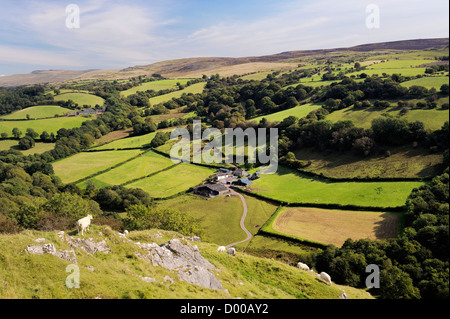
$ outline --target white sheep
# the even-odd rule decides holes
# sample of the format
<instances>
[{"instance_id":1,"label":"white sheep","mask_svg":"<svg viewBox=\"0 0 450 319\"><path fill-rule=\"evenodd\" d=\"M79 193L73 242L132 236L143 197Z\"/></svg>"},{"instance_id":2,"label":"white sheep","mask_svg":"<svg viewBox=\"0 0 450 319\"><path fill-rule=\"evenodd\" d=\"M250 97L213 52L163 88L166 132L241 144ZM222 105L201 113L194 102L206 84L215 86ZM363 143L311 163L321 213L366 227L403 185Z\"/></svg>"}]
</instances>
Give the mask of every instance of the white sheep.
<instances>
[{"instance_id":1,"label":"white sheep","mask_svg":"<svg viewBox=\"0 0 450 319\"><path fill-rule=\"evenodd\" d=\"M310 271L310 270L309 266L303 263L299 262L297 265L297 269L298 268L304 271Z\"/></svg>"},{"instance_id":2,"label":"white sheep","mask_svg":"<svg viewBox=\"0 0 450 319\"><path fill-rule=\"evenodd\" d=\"M331 277L327 273L323 272L322 272L317 276L331 286L332 284Z\"/></svg>"},{"instance_id":3,"label":"white sheep","mask_svg":"<svg viewBox=\"0 0 450 319\"><path fill-rule=\"evenodd\" d=\"M220 246L217 250L217 252L225 252L226 251L226 247L222 246Z\"/></svg>"},{"instance_id":4,"label":"white sheep","mask_svg":"<svg viewBox=\"0 0 450 319\"><path fill-rule=\"evenodd\" d=\"M234 256L236 255L236 251L235 248L229 248L227 252L229 255Z\"/></svg>"},{"instance_id":5,"label":"white sheep","mask_svg":"<svg viewBox=\"0 0 450 319\"><path fill-rule=\"evenodd\" d=\"M88 216L77 221L77 225L78 235L81 227L82 236L84 236L84 230L89 230L89 227L92 219L93 219L92 215L88 215Z\"/></svg>"}]
</instances>

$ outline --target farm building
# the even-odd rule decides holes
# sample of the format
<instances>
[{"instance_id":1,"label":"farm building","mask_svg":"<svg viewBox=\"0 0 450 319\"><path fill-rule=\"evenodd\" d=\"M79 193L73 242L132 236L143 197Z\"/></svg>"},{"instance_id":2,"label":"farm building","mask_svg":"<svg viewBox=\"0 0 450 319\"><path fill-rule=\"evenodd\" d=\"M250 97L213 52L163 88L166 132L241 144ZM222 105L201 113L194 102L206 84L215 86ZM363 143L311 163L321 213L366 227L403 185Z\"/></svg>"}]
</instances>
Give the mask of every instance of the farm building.
<instances>
[{"instance_id":1,"label":"farm building","mask_svg":"<svg viewBox=\"0 0 450 319\"><path fill-rule=\"evenodd\" d=\"M239 186L243 186L246 187L254 183L248 179L250 178L242 178L237 181L233 182L233 185Z\"/></svg>"},{"instance_id":2,"label":"farm building","mask_svg":"<svg viewBox=\"0 0 450 319\"><path fill-rule=\"evenodd\" d=\"M223 196L229 192L228 188L222 184L205 184L194 188L194 192L195 194L207 197L214 197Z\"/></svg>"},{"instance_id":3,"label":"farm building","mask_svg":"<svg viewBox=\"0 0 450 319\"><path fill-rule=\"evenodd\" d=\"M245 177L250 175L244 170L239 168L234 171L234 176Z\"/></svg>"}]
</instances>

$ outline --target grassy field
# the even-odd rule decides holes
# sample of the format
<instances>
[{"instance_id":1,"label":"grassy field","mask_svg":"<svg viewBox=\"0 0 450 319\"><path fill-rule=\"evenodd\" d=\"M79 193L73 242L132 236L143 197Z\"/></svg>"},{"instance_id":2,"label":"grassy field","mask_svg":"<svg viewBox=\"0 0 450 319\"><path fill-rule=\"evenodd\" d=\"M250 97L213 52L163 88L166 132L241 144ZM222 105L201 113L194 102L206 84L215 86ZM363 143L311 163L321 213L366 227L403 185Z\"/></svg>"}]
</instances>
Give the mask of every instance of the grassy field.
<instances>
[{"instance_id":1,"label":"grassy field","mask_svg":"<svg viewBox=\"0 0 450 319\"><path fill-rule=\"evenodd\" d=\"M259 123L262 118L266 118L269 121L273 122L277 121L281 121L286 118L290 116L294 116L298 118L301 118L306 116L311 112L316 109L321 108L321 105L315 104L304 104L306 105L302 105L286 110L282 111L268 115L261 116L250 120L251 121L255 121Z\"/></svg>"},{"instance_id":2,"label":"grassy field","mask_svg":"<svg viewBox=\"0 0 450 319\"><path fill-rule=\"evenodd\" d=\"M16 150L20 151L22 154L27 155L36 154L34 153L40 154L53 149L55 145L54 143L36 143L34 148L27 150L20 150L18 147L18 141L16 140L0 140L0 151L13 149Z\"/></svg>"},{"instance_id":3,"label":"grassy field","mask_svg":"<svg viewBox=\"0 0 450 319\"><path fill-rule=\"evenodd\" d=\"M57 250L73 250L66 241L61 241L55 232L24 231L14 235L0 235L0 250L2 254L0 261L0 276L2 283L0 290L0 298L5 299L191 299L233 299L238 297L246 299L338 299L344 289L350 299L373 299L365 290L334 284L330 286L318 280L314 274L300 271L293 267L277 261L259 258L241 253L232 258L226 254L216 252L217 246L209 243L196 243L202 256L216 267L215 276L222 283L224 290L207 289L181 281L174 272L152 264L136 255L144 252L134 242L163 244L173 238L183 238L180 234L156 230L150 230L142 232L131 232L128 236L133 242L122 241L117 233L103 226L92 226L89 235L96 243L105 240L112 253L102 253L90 254L79 248L75 249L77 264L80 269L80 287L76 289L68 289L64 283L70 274L66 270L70 263L50 254L38 255L23 253L27 246L35 243L36 238L44 238L47 243L53 243ZM142 277L155 278L154 282L145 282ZM167 275L173 279L173 284L163 280ZM88 271L89 266L93 267L94 271Z\"/></svg>"},{"instance_id":4,"label":"grassy field","mask_svg":"<svg viewBox=\"0 0 450 319\"><path fill-rule=\"evenodd\" d=\"M116 140L110 143L101 146L95 147L92 149L99 150L119 149L126 148L140 148L144 147L149 144L150 144L154 137L156 136L157 132L153 132L148 134L140 136L128 137ZM169 131L172 129L166 129L164 130L159 130L162 131Z\"/></svg>"},{"instance_id":5,"label":"grassy field","mask_svg":"<svg viewBox=\"0 0 450 319\"><path fill-rule=\"evenodd\" d=\"M54 97L55 101L68 101L69 99L76 103L80 106L88 105L92 107L96 107L94 106L98 104L99 106L103 105L105 101L103 98L96 96L92 94L80 93L63 93L65 94L61 94Z\"/></svg>"},{"instance_id":6,"label":"grassy field","mask_svg":"<svg viewBox=\"0 0 450 319\"><path fill-rule=\"evenodd\" d=\"M126 186L129 188L140 188L149 193L153 198L166 198L188 190L193 187L202 183L210 175L214 174L215 170L199 166L188 164L180 164L175 167L147 178L135 182Z\"/></svg>"},{"instance_id":7,"label":"grassy field","mask_svg":"<svg viewBox=\"0 0 450 319\"><path fill-rule=\"evenodd\" d=\"M174 208L182 211L199 220L205 232L202 240L222 245L227 245L233 242L237 242L246 238L246 233L239 227L243 211L243 207L240 198L236 196L208 199L204 199L191 194L188 194L171 199L159 202L159 205ZM251 197L245 196L248 209L248 213L245 222L245 226L251 233L255 235L264 223L270 218L277 208L275 205ZM244 247L249 243L244 243L236 247Z\"/></svg>"},{"instance_id":8,"label":"grassy field","mask_svg":"<svg viewBox=\"0 0 450 319\"><path fill-rule=\"evenodd\" d=\"M122 96L127 97L140 91L143 92L143 91L152 90L157 91L169 89L176 89L178 88L177 83L180 83L182 85L186 85L186 83L190 80L188 79L165 79L167 80L163 80L148 82L142 84L125 91L122 91L121 94Z\"/></svg>"},{"instance_id":9,"label":"grassy field","mask_svg":"<svg viewBox=\"0 0 450 319\"><path fill-rule=\"evenodd\" d=\"M329 245L330 244L340 247L349 238L356 240L368 238L374 240L388 239L396 237L399 229L399 214L378 212L345 211L339 210L329 210L310 208L284 208L279 211L271 226L277 232L298 238Z\"/></svg>"},{"instance_id":10,"label":"grassy field","mask_svg":"<svg viewBox=\"0 0 450 319\"><path fill-rule=\"evenodd\" d=\"M449 85L449 79L448 75L447 77L432 76L433 77L425 77L401 83L401 85L409 88L410 87L415 85L418 86L422 86L427 88L428 89L434 88L439 91L442 85L445 84Z\"/></svg>"},{"instance_id":11,"label":"grassy field","mask_svg":"<svg viewBox=\"0 0 450 319\"><path fill-rule=\"evenodd\" d=\"M62 182L66 184L75 182L94 174L100 171L105 170L129 159L141 153L141 150L132 150L128 151L107 151L99 153L95 152L87 153L80 153L70 157L54 162L53 167L56 175L61 178Z\"/></svg>"},{"instance_id":12,"label":"grassy field","mask_svg":"<svg viewBox=\"0 0 450 319\"><path fill-rule=\"evenodd\" d=\"M303 177L295 171L286 167L280 166L276 174L268 175L264 175L251 186L254 193L260 194L266 197L289 203L294 203L355 205L365 207L377 207L381 208L392 207L399 207L404 205L408 196L414 188L420 187L424 183L418 182L370 182L366 183L356 182L337 182L339 183L325 182Z\"/></svg>"},{"instance_id":13,"label":"grassy field","mask_svg":"<svg viewBox=\"0 0 450 319\"><path fill-rule=\"evenodd\" d=\"M99 175L91 179L90 179L97 187L101 187L115 185L120 185L132 180L147 176L151 174L162 170L175 164L170 159L150 151L139 157L105 173ZM83 189L86 185L85 181L80 185Z\"/></svg>"},{"instance_id":14,"label":"grassy field","mask_svg":"<svg viewBox=\"0 0 450 319\"><path fill-rule=\"evenodd\" d=\"M187 94L191 93L193 94L202 93L206 84L207 83L202 82L201 83L197 83L187 87L185 89L174 92L167 94L155 97L150 99L150 104L152 105L156 105L162 103L168 102L174 98L178 98L182 96L183 94Z\"/></svg>"},{"instance_id":15,"label":"grassy field","mask_svg":"<svg viewBox=\"0 0 450 319\"><path fill-rule=\"evenodd\" d=\"M345 120L352 120L356 127L361 127L367 129L371 127L371 124L374 119L380 117L384 113L389 114L395 117L400 117L400 115L401 108L395 106L388 108L377 108L373 107L364 109L356 109L351 107L336 111L328 115L326 119L332 122L335 122ZM409 122L420 121L424 123L426 129L434 131L435 130L441 129L444 123L449 120L449 110L442 110L440 107L435 109L415 109L411 110L405 115L401 116L403 118L409 121Z\"/></svg>"},{"instance_id":16,"label":"grassy field","mask_svg":"<svg viewBox=\"0 0 450 319\"><path fill-rule=\"evenodd\" d=\"M23 109L12 113L7 115L0 116L0 119L13 119L26 120L28 115L33 119L39 119L53 117L56 115L63 115L71 111L71 110L54 105L44 105L40 106L36 106Z\"/></svg>"},{"instance_id":17,"label":"grassy field","mask_svg":"<svg viewBox=\"0 0 450 319\"><path fill-rule=\"evenodd\" d=\"M267 76L268 75L274 73L271 71L268 71L264 72L260 72L247 75L240 77L243 80L251 80L260 81L266 78Z\"/></svg>"},{"instance_id":18,"label":"grassy field","mask_svg":"<svg viewBox=\"0 0 450 319\"><path fill-rule=\"evenodd\" d=\"M305 168L305 170L331 177L340 178L351 178L356 177L363 178L367 177L372 178L382 177L383 178L412 178L416 177L425 178L434 176L440 173L443 160L442 154L430 154L427 150L419 148L412 149L408 146L402 146L400 147L393 147L390 149L391 155L389 158L384 155L374 155L367 157L362 157L358 155L350 153L341 153L326 154L306 149L297 150L295 154L298 159L307 162L311 162L311 165Z\"/></svg>"},{"instance_id":19,"label":"grassy field","mask_svg":"<svg viewBox=\"0 0 450 319\"><path fill-rule=\"evenodd\" d=\"M68 129L76 127L81 127L81 124L88 119L81 117L60 117L62 118L42 119L37 120L11 121L0 121L0 133L6 132L11 138L13 128L18 128L23 132L22 137L26 132L26 128L32 128L39 134L45 131L56 134L59 129L64 128Z\"/></svg>"}]
</instances>

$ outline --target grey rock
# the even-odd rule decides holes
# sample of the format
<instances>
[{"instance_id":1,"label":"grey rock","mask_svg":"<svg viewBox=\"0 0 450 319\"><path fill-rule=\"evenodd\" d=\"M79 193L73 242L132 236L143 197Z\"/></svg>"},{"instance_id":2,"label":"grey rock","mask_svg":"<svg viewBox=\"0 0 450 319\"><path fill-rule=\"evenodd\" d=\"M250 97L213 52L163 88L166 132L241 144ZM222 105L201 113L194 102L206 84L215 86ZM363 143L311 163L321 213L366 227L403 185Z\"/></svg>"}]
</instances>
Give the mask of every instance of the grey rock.
<instances>
[{"instance_id":1,"label":"grey rock","mask_svg":"<svg viewBox=\"0 0 450 319\"><path fill-rule=\"evenodd\" d=\"M193 247L188 241L186 245L182 243L177 239L173 239L168 242L160 246L153 244L140 244L140 247L146 250L146 254L136 254L140 257L150 262L155 266L160 266L176 273L180 280L206 288L215 289L223 289L222 285L215 277L211 270L215 268L210 262L203 258L198 249Z\"/></svg>"}]
</instances>

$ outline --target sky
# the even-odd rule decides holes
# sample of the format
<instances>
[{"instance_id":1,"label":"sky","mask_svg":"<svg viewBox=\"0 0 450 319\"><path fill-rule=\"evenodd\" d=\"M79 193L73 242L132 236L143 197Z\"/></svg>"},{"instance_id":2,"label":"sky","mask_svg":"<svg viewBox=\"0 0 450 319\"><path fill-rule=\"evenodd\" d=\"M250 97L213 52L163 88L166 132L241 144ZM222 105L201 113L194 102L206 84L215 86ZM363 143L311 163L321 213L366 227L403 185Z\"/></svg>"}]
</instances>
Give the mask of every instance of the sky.
<instances>
[{"instance_id":1,"label":"sky","mask_svg":"<svg viewBox=\"0 0 450 319\"><path fill-rule=\"evenodd\" d=\"M346 47L370 43L425 38L449 37L449 0L270 0L210 0L206 1L196 0L57 0L0 0L0 76L30 72L34 70L62 69L71 70L104 69L119 69L137 65L144 65L166 60L195 57L241 57L266 55L289 51ZM65 9L72 4L79 9L79 20L74 18L75 11ZM375 5L379 13L377 21L377 11L367 11L368 5ZM80 28L73 28L78 20Z\"/></svg>"}]
</instances>

